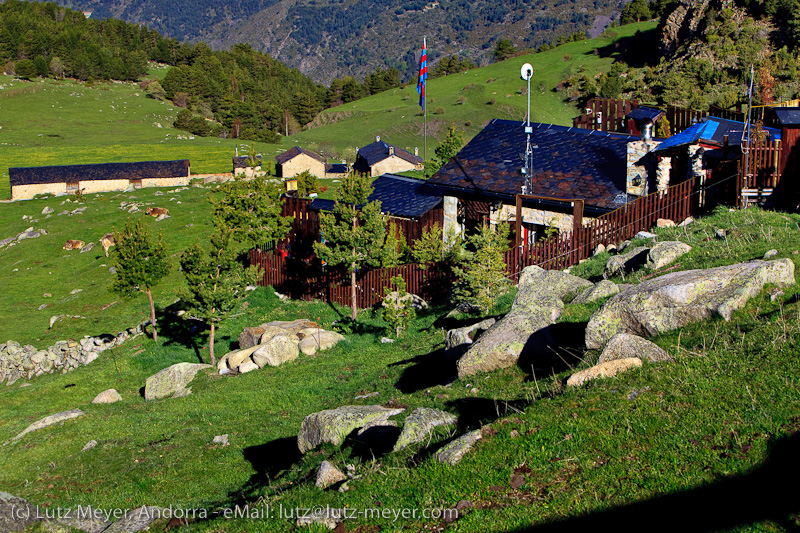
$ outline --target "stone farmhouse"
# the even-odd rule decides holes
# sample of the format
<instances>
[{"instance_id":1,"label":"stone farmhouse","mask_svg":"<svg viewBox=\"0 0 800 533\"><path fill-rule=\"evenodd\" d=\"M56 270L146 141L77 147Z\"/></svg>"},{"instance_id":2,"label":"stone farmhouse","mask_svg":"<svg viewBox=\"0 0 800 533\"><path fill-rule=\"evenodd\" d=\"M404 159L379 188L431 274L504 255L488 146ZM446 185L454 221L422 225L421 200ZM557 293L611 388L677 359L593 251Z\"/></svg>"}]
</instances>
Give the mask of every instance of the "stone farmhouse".
<instances>
[{"instance_id":1,"label":"stone farmhouse","mask_svg":"<svg viewBox=\"0 0 800 533\"><path fill-rule=\"evenodd\" d=\"M284 179L289 179L305 171L307 171L318 178L343 178L349 171L347 164L331 164L322 156L310 150L296 146L276 156L276 163L277 176Z\"/></svg>"},{"instance_id":2,"label":"stone farmhouse","mask_svg":"<svg viewBox=\"0 0 800 533\"><path fill-rule=\"evenodd\" d=\"M261 155L256 155L251 165L250 156L237 156L233 157L233 176L242 175L248 178L251 178L258 174L261 170L262 163L262 159Z\"/></svg>"},{"instance_id":3,"label":"stone farmhouse","mask_svg":"<svg viewBox=\"0 0 800 533\"><path fill-rule=\"evenodd\" d=\"M376 141L358 150L357 157L353 167L355 171L368 174L373 177L389 173L394 173L415 170L421 170L425 167L422 158L417 155L391 145L376 137Z\"/></svg>"},{"instance_id":4,"label":"stone farmhouse","mask_svg":"<svg viewBox=\"0 0 800 533\"><path fill-rule=\"evenodd\" d=\"M171 187L188 185L190 180L190 160L176 160L174 161L158 161L119 163L85 164L77 165L9 168L10 183L13 200L30 199L39 194L48 194L61 195L78 193L93 193L134 189L145 187Z\"/></svg>"}]
</instances>

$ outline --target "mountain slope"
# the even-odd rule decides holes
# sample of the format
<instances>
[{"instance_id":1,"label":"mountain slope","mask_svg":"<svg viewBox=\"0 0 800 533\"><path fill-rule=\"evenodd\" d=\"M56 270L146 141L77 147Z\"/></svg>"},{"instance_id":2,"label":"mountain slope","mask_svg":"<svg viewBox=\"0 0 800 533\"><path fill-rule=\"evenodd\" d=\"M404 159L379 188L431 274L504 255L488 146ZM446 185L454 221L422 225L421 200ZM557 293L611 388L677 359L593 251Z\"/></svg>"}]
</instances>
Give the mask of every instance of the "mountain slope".
<instances>
[{"instance_id":1,"label":"mountain slope","mask_svg":"<svg viewBox=\"0 0 800 533\"><path fill-rule=\"evenodd\" d=\"M495 41L508 38L519 48L534 48L553 41L559 36L587 30L595 37L624 4L623 0L515 0L499 3L488 0L441 0L437 1L413 0L242 0L228 4L217 0L198 0L194 2L159 3L149 0L59 0L81 10L92 11L91 18L115 17L126 21L144 24L172 38L194 42L203 40L215 48L228 48L237 43L246 43L309 75L318 82L328 82L335 78L349 75L362 77L378 68L395 67L410 76L416 63L423 36L428 36L430 64L441 57L458 54L484 65L491 62Z\"/></svg>"}]
</instances>

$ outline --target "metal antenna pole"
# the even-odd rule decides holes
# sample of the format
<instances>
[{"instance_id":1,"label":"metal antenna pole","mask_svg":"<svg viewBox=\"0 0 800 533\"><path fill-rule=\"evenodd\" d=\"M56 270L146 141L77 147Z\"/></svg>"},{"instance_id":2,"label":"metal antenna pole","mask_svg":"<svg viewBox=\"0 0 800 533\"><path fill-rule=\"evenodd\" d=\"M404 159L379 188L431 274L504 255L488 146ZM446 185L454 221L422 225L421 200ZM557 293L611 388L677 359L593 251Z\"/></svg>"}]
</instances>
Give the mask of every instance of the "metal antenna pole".
<instances>
[{"instance_id":1,"label":"metal antenna pole","mask_svg":"<svg viewBox=\"0 0 800 533\"><path fill-rule=\"evenodd\" d=\"M532 129L530 125L530 86L533 70L532 64L527 63L522 66L521 73L521 77L527 81L527 109L525 130L526 136L526 143L524 167L524 183L522 187L522 194L528 194L532 189L532 181L531 174L533 169L532 160L532 156L531 137Z\"/></svg>"}]
</instances>

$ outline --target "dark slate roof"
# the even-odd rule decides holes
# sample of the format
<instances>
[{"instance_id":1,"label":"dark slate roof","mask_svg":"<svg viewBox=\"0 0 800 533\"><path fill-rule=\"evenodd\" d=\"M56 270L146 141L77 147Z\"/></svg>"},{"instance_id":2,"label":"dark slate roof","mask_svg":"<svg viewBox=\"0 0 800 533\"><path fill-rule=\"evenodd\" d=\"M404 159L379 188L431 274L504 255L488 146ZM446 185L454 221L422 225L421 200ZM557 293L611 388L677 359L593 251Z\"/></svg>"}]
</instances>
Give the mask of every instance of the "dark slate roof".
<instances>
[{"instance_id":1,"label":"dark slate roof","mask_svg":"<svg viewBox=\"0 0 800 533\"><path fill-rule=\"evenodd\" d=\"M237 156L233 158L233 164L234 168L243 168L249 166L249 156ZM262 162L262 156L258 154L255 158L256 162L256 166L261 166Z\"/></svg>"},{"instance_id":2,"label":"dark slate roof","mask_svg":"<svg viewBox=\"0 0 800 533\"><path fill-rule=\"evenodd\" d=\"M658 109L648 107L644 106L640 106L635 109L625 116L626 119L632 119L638 122L648 119L652 121L652 122L656 122L660 117L664 115L664 112Z\"/></svg>"},{"instance_id":3,"label":"dark slate roof","mask_svg":"<svg viewBox=\"0 0 800 533\"><path fill-rule=\"evenodd\" d=\"M358 150L358 154L366 161L369 166L373 166L375 164L388 158L389 156L389 147L392 146L394 149L394 155L415 165L419 165L423 163L422 158L402 149L395 147L383 141L376 141Z\"/></svg>"},{"instance_id":4,"label":"dark slate roof","mask_svg":"<svg viewBox=\"0 0 800 533\"><path fill-rule=\"evenodd\" d=\"M9 168L10 183L12 187L20 185L62 183L84 181L126 179L137 179L170 178L188 176L190 164L188 159L187 160L161 161L118 163L89 164L58 166L28 167Z\"/></svg>"},{"instance_id":5,"label":"dark slate roof","mask_svg":"<svg viewBox=\"0 0 800 533\"><path fill-rule=\"evenodd\" d=\"M373 181L374 190L367 199L371 201L380 200L382 212L398 217L411 218L417 218L441 204L443 194L431 187L426 180L404 177L391 174L384 174ZM321 210L328 211L333 209L334 204L333 200L316 199L308 206L312 210Z\"/></svg>"},{"instance_id":6,"label":"dark slate roof","mask_svg":"<svg viewBox=\"0 0 800 533\"><path fill-rule=\"evenodd\" d=\"M773 109L777 117L779 123L783 126L796 126L800 125L800 108L796 107L775 107Z\"/></svg>"},{"instance_id":7,"label":"dark slate roof","mask_svg":"<svg viewBox=\"0 0 800 533\"><path fill-rule=\"evenodd\" d=\"M320 155L312 151L303 148L296 146L276 156L276 160L278 164L283 164L288 161L301 154L304 154L317 160L323 163L326 163L326 160Z\"/></svg>"},{"instance_id":8,"label":"dark slate roof","mask_svg":"<svg viewBox=\"0 0 800 533\"><path fill-rule=\"evenodd\" d=\"M604 132L546 124L532 123L531 143L533 147L533 177L531 194L561 199L584 199L587 205L604 209L614 209L620 206L618 200L625 190L627 142L639 140L637 136L612 134ZM478 193L497 194L510 197L520 193L524 178L520 170L524 165L526 138L524 123L495 119L459 152L457 156L440 169L429 181L433 185Z\"/></svg>"},{"instance_id":9,"label":"dark slate roof","mask_svg":"<svg viewBox=\"0 0 800 533\"><path fill-rule=\"evenodd\" d=\"M685 130L664 140L654 151L654 153L663 153L678 148L695 144L700 142L722 146L727 134L729 146L741 146L745 123L716 117L706 117ZM763 128L773 139L781 139L779 130L772 128Z\"/></svg>"},{"instance_id":10,"label":"dark slate roof","mask_svg":"<svg viewBox=\"0 0 800 533\"><path fill-rule=\"evenodd\" d=\"M325 169L327 174L346 174L349 172L349 168L347 164L327 164Z\"/></svg>"}]
</instances>

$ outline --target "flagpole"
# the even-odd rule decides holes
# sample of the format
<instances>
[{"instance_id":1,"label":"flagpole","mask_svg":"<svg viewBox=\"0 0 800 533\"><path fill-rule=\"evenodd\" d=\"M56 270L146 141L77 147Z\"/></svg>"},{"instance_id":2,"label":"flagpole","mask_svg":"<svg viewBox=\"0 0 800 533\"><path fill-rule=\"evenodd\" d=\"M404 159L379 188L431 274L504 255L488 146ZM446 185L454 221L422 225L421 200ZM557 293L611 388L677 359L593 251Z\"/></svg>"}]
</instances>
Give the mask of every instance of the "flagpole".
<instances>
[{"instance_id":1,"label":"flagpole","mask_svg":"<svg viewBox=\"0 0 800 533\"><path fill-rule=\"evenodd\" d=\"M419 103L423 110L424 124L423 167L423 176L427 178L427 169L425 165L427 162L427 115L426 92L427 66L426 35L423 38L423 48L420 57L417 91L420 97Z\"/></svg>"}]
</instances>

